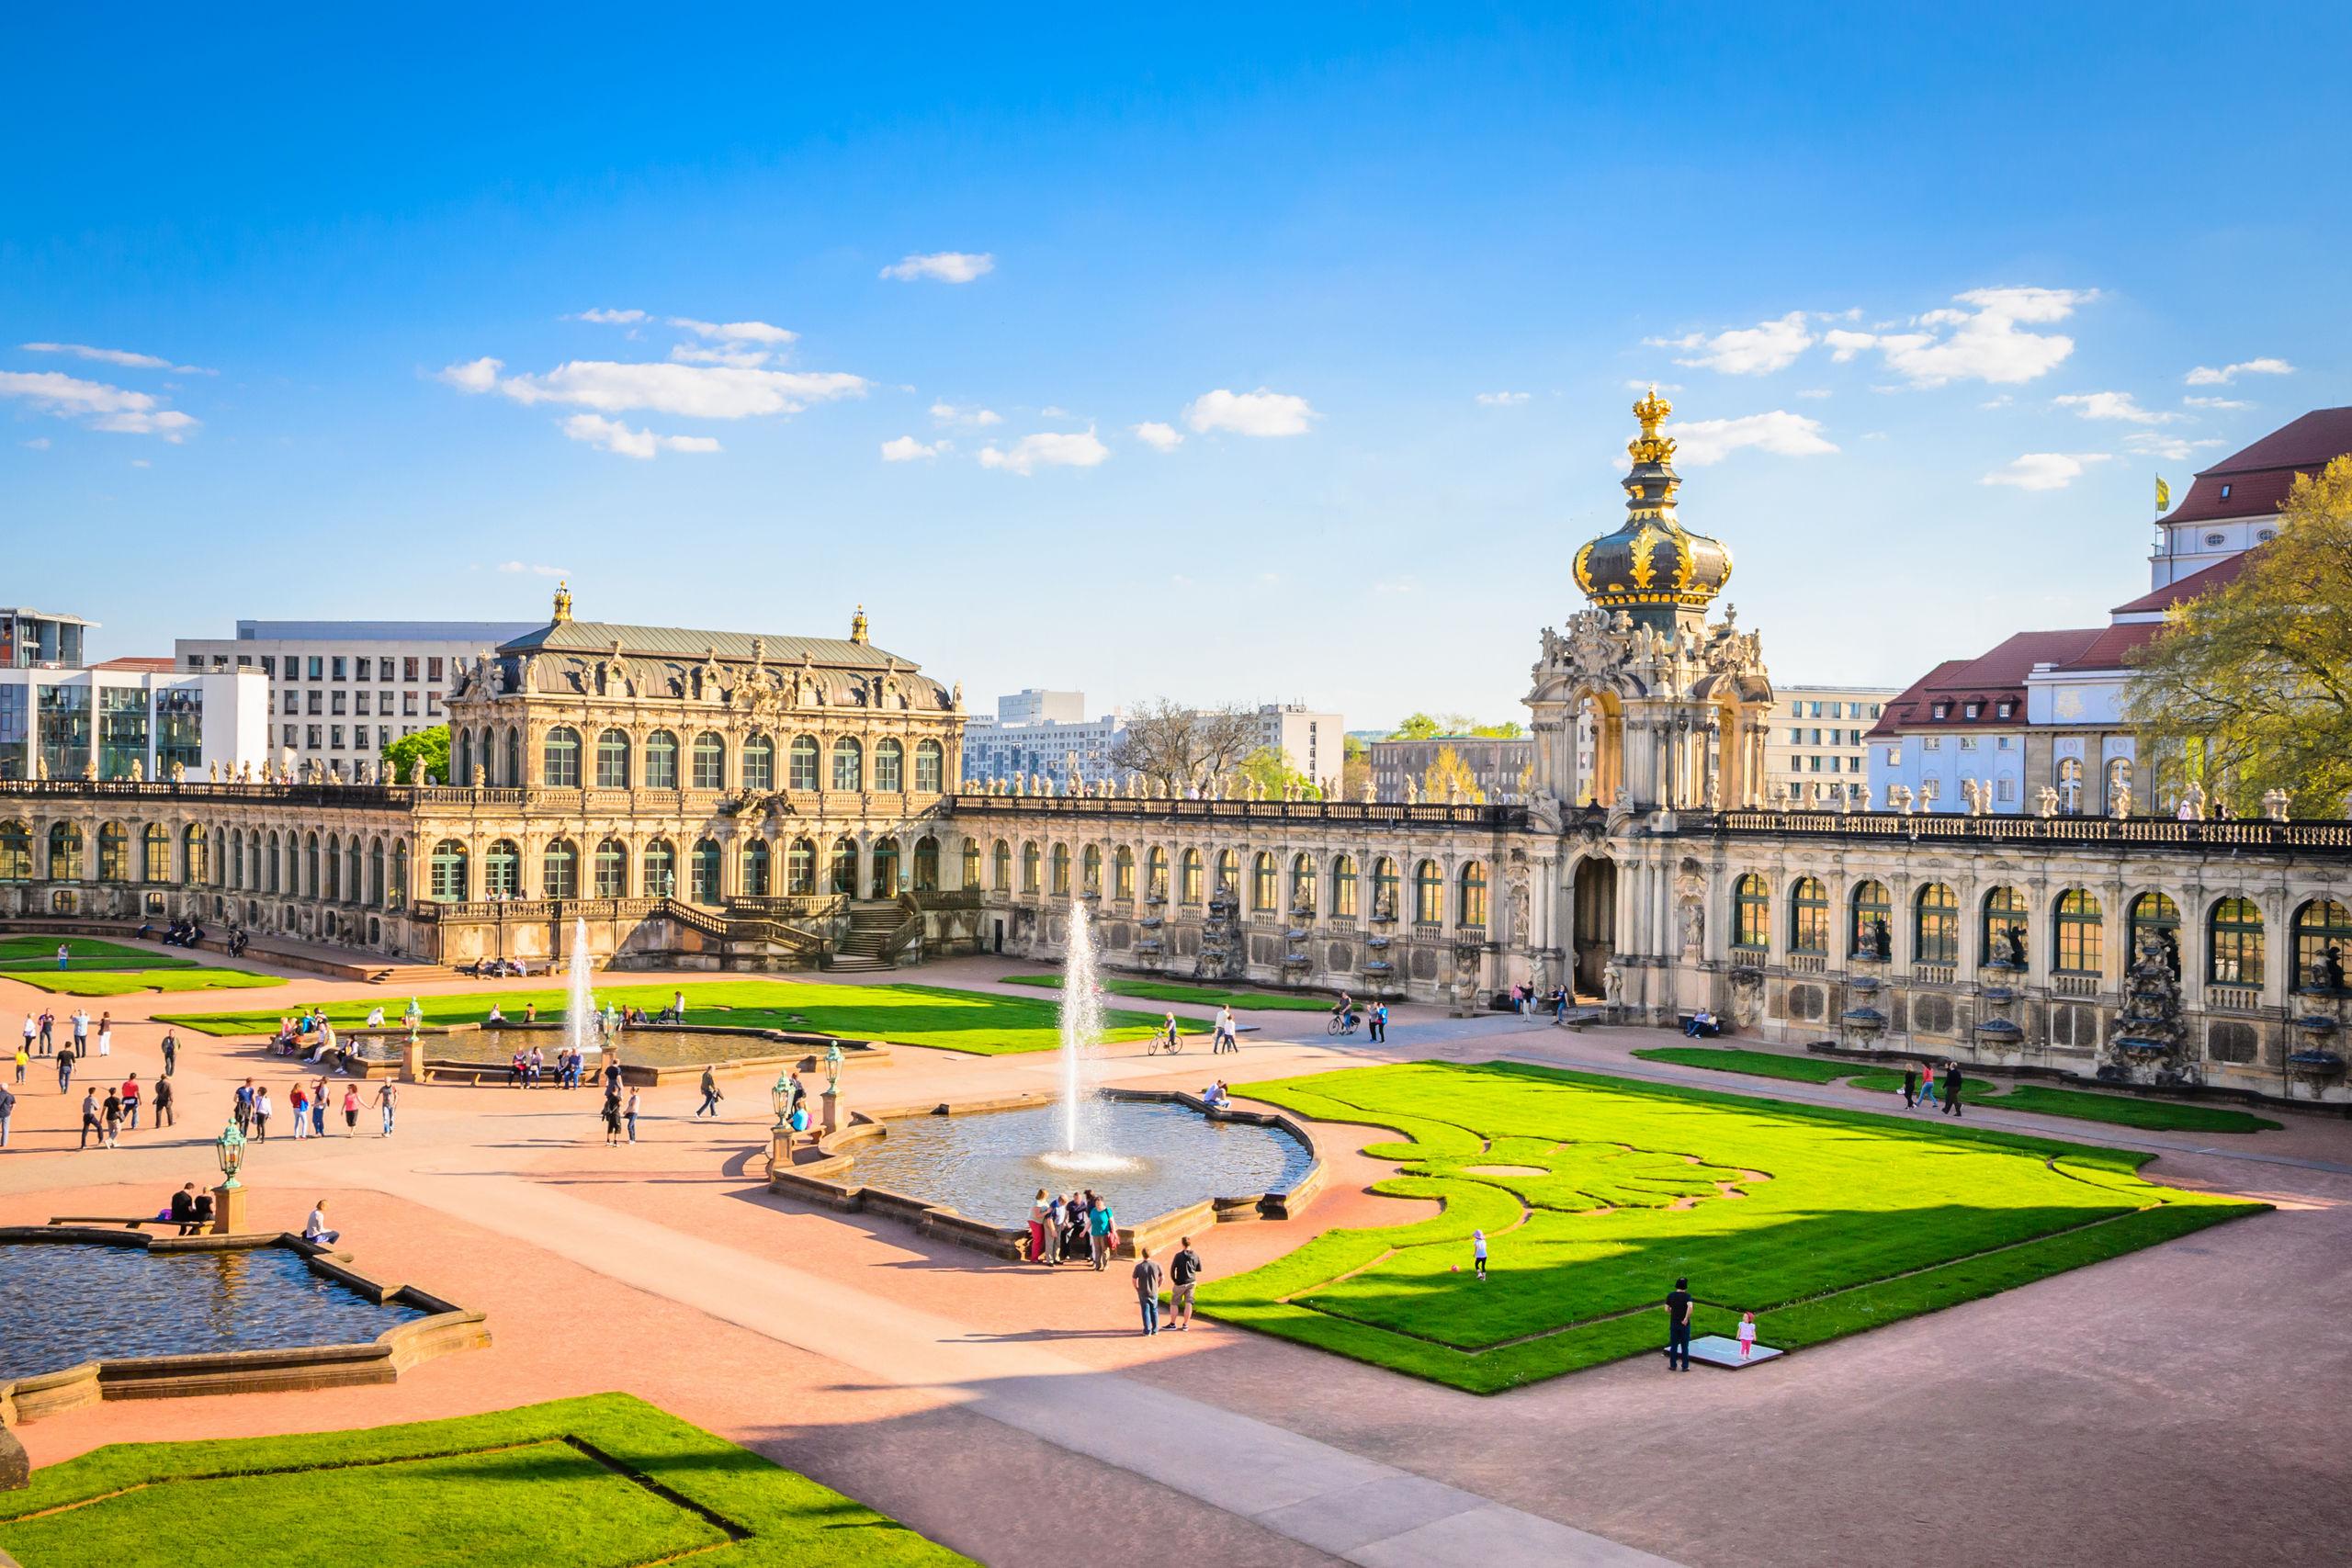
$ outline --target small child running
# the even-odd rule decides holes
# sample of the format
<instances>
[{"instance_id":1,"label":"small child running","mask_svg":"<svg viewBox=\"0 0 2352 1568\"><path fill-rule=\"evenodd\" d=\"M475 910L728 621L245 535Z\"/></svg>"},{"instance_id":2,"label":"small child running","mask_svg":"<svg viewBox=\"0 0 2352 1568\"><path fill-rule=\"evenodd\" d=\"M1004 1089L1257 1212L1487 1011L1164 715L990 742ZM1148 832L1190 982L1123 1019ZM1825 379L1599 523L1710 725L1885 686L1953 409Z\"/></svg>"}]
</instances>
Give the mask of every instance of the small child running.
<instances>
[{"instance_id":1,"label":"small child running","mask_svg":"<svg viewBox=\"0 0 2352 1568\"><path fill-rule=\"evenodd\" d=\"M1483 1281L1487 1279L1487 1244L1483 1229L1476 1229L1473 1235L1474 1259L1476 1280Z\"/></svg>"},{"instance_id":2,"label":"small child running","mask_svg":"<svg viewBox=\"0 0 2352 1568\"><path fill-rule=\"evenodd\" d=\"M1751 1358L1756 1337L1756 1327L1753 1312L1744 1313L1737 1329L1737 1337L1740 1351L1740 1358L1744 1362Z\"/></svg>"}]
</instances>

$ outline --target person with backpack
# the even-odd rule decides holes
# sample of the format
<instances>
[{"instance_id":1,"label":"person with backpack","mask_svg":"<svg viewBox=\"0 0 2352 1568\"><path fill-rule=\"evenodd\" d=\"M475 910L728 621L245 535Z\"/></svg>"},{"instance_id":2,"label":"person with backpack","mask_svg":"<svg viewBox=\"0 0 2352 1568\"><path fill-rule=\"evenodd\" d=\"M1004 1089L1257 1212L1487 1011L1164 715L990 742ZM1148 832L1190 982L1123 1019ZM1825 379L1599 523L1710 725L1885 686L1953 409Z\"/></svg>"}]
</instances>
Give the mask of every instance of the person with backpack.
<instances>
[{"instance_id":1,"label":"person with backpack","mask_svg":"<svg viewBox=\"0 0 2352 1568\"><path fill-rule=\"evenodd\" d=\"M707 1066L701 1076L700 1086L703 1100L695 1115L698 1118L707 1112L717 1120L718 1116L718 1103L723 1097L717 1083L713 1066Z\"/></svg>"},{"instance_id":2,"label":"person with backpack","mask_svg":"<svg viewBox=\"0 0 2352 1568\"><path fill-rule=\"evenodd\" d=\"M1187 1331L1193 1309L1194 1285L1204 1271L1204 1265L1188 1236L1180 1237L1180 1250L1169 1260L1168 1274L1170 1285L1170 1311L1177 1331Z\"/></svg>"}]
</instances>

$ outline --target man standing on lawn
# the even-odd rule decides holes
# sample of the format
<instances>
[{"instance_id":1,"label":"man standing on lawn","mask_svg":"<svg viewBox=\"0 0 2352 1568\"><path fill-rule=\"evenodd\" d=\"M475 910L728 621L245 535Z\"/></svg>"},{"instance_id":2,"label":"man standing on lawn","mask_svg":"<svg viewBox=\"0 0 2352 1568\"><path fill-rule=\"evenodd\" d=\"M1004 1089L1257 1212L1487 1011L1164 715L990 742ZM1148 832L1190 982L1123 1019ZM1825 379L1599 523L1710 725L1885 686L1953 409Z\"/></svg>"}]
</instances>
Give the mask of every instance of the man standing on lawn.
<instances>
[{"instance_id":1,"label":"man standing on lawn","mask_svg":"<svg viewBox=\"0 0 2352 1568\"><path fill-rule=\"evenodd\" d=\"M1689 1291L1687 1278L1677 1278L1673 1290L1665 1300L1668 1315L1669 1340L1667 1351L1669 1371L1689 1371L1690 1348L1693 1299Z\"/></svg>"},{"instance_id":2,"label":"man standing on lawn","mask_svg":"<svg viewBox=\"0 0 2352 1568\"><path fill-rule=\"evenodd\" d=\"M1962 1093L1963 1083L1962 1070L1957 1061L1949 1063L1944 1081L1945 1113L1959 1117L1962 1113Z\"/></svg>"}]
</instances>

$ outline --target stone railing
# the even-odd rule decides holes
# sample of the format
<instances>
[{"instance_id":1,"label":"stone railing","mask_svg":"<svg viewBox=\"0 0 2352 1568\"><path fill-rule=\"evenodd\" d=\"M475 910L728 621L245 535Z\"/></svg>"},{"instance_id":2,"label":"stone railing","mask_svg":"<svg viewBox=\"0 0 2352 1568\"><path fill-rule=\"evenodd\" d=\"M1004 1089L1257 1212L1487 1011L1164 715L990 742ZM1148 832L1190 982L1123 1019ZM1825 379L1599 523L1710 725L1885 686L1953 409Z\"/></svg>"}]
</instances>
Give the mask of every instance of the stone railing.
<instances>
[{"instance_id":1,"label":"stone railing","mask_svg":"<svg viewBox=\"0 0 2352 1568\"><path fill-rule=\"evenodd\" d=\"M0 780L0 798L71 799L101 799L112 801L185 801L196 803L407 809L413 804L419 789L405 785L241 783L52 779L49 780Z\"/></svg>"},{"instance_id":2,"label":"stone railing","mask_svg":"<svg viewBox=\"0 0 2352 1568\"><path fill-rule=\"evenodd\" d=\"M1827 959L1826 954L1817 953L1792 953L1785 956L1784 966L1792 973L1820 975L1827 973Z\"/></svg>"},{"instance_id":3,"label":"stone railing","mask_svg":"<svg viewBox=\"0 0 2352 1568\"><path fill-rule=\"evenodd\" d=\"M1739 809L1687 818L1694 827L1729 833L1824 835L1852 839L2001 841L2253 849L2352 853L2352 820L2323 819L2281 822L2261 819L2182 821L2165 818L2041 817L1932 813L1787 811Z\"/></svg>"},{"instance_id":4,"label":"stone railing","mask_svg":"<svg viewBox=\"0 0 2352 1568\"><path fill-rule=\"evenodd\" d=\"M2050 977L2051 989L2054 995L2080 998L2094 998L2098 995L2102 981L2099 976L2054 973Z\"/></svg>"},{"instance_id":5,"label":"stone railing","mask_svg":"<svg viewBox=\"0 0 2352 1568\"><path fill-rule=\"evenodd\" d=\"M1913 983L1944 986L1953 985L1955 978L1956 965L1950 964L1915 963L1912 967Z\"/></svg>"},{"instance_id":6,"label":"stone railing","mask_svg":"<svg viewBox=\"0 0 2352 1568\"><path fill-rule=\"evenodd\" d=\"M2259 1010L2262 1005L2262 993L2259 987L2210 985L2205 987L2205 1003L2209 1010L2251 1012Z\"/></svg>"},{"instance_id":7,"label":"stone railing","mask_svg":"<svg viewBox=\"0 0 2352 1568\"><path fill-rule=\"evenodd\" d=\"M1006 795L964 793L943 798L952 814L1006 813L1027 816L1192 821L1451 826L1508 829L1526 827L1527 807L1521 806L1382 803L1378 802L1210 800L1083 796Z\"/></svg>"}]
</instances>

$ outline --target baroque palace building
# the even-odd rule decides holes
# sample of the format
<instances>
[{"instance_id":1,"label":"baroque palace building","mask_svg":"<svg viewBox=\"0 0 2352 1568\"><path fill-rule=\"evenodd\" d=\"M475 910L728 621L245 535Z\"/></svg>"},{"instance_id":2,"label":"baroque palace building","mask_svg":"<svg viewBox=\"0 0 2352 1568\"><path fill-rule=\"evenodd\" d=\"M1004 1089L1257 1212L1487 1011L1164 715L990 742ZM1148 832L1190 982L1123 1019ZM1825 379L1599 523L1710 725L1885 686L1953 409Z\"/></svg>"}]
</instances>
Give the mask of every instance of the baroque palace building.
<instances>
[{"instance_id":1,"label":"baroque palace building","mask_svg":"<svg viewBox=\"0 0 2352 1568\"><path fill-rule=\"evenodd\" d=\"M1142 784L964 778L962 696L867 641L862 612L845 641L579 623L560 591L550 624L475 657L449 697L452 778L420 784L0 780L0 908L17 925L194 914L255 931L445 963L562 958L582 921L598 964L752 969L871 965L980 950L1057 962L1082 908L1107 967L1177 978L1228 979L1483 1008L1516 986L1567 988L1618 1021L1669 1027L1702 1006L1757 1038L1877 1045L1965 1059L2346 1099L2313 1017L2346 1020L2346 997L2309 989L2352 937L2352 822L2065 814L1870 807L1863 791L1825 807L1770 788L1767 746L1780 711L1758 633L1709 615L1733 568L1727 547L1681 524L1668 405L1654 393L1638 402L1623 525L1574 552L1570 570L1590 604L1541 633L1528 694L1533 756L1525 788L1484 802L1154 796Z\"/></svg>"}]
</instances>

